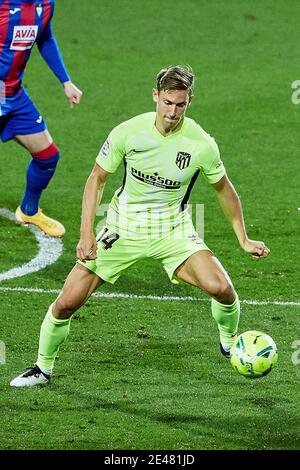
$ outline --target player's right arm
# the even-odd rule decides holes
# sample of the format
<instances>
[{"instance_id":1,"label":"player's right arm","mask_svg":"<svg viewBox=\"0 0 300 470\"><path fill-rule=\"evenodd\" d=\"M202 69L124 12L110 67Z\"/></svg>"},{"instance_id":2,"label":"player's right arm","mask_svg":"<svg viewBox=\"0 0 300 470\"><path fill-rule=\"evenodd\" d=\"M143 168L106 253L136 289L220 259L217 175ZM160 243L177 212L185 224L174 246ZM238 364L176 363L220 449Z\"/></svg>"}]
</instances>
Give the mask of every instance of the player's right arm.
<instances>
[{"instance_id":1,"label":"player's right arm","mask_svg":"<svg viewBox=\"0 0 300 470\"><path fill-rule=\"evenodd\" d=\"M94 231L94 221L96 209L101 201L107 177L111 174L96 163L86 182L82 202L82 210L80 234L80 239L76 249L77 258L82 261L96 258L96 250L97 246Z\"/></svg>"},{"instance_id":2,"label":"player's right arm","mask_svg":"<svg viewBox=\"0 0 300 470\"><path fill-rule=\"evenodd\" d=\"M123 126L120 125L113 129L102 146L96 159L96 163L89 177L88 177L84 191L82 203L82 213L80 235L80 239L77 248L77 257L82 261L92 259L96 259L96 239L94 233L94 221L96 209L101 201L106 180L109 175L115 172L125 155L125 145L126 135L123 130Z\"/></svg>"},{"instance_id":3,"label":"player's right arm","mask_svg":"<svg viewBox=\"0 0 300 470\"><path fill-rule=\"evenodd\" d=\"M70 108L73 108L73 106L79 104L81 100L82 92L71 80L65 65L57 42L52 30L51 22L52 18L51 17L44 30L40 36L37 41L37 45L41 54L43 58L47 64L63 85L64 89L64 93L69 103Z\"/></svg>"}]
</instances>

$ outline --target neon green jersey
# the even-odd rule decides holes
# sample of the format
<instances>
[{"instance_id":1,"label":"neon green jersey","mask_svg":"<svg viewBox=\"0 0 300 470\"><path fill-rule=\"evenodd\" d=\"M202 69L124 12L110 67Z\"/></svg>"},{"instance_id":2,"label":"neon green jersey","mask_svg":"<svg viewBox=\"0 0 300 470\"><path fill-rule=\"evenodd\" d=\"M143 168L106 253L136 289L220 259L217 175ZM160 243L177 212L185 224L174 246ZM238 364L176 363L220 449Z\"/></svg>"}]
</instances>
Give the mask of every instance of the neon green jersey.
<instances>
[{"instance_id":1,"label":"neon green jersey","mask_svg":"<svg viewBox=\"0 0 300 470\"><path fill-rule=\"evenodd\" d=\"M188 199L192 188L200 172L209 183L213 184L219 181L226 172L220 157L218 147L213 138L208 134L193 120L185 117L181 129L165 138L155 127L156 113L150 112L135 117L122 123L113 129L104 143L96 159L97 164L109 173L114 173L122 161L124 165L124 177L122 186L116 191L112 199L108 213L107 222L112 229L120 235L129 236L135 235L146 236L167 234L177 225L190 219L187 208Z\"/></svg>"}]
</instances>

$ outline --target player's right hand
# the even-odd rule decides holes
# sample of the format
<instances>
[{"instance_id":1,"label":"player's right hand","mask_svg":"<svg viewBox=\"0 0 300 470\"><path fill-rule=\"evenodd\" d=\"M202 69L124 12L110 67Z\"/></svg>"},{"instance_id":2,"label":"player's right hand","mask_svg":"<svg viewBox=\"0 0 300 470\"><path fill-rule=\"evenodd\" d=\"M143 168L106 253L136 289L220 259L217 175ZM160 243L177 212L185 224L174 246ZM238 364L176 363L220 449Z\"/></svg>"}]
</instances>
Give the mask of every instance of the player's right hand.
<instances>
[{"instance_id":1,"label":"player's right hand","mask_svg":"<svg viewBox=\"0 0 300 470\"><path fill-rule=\"evenodd\" d=\"M97 243L94 234L87 236L81 236L81 237L76 248L76 253L77 257L80 261L91 260L96 259Z\"/></svg>"},{"instance_id":2,"label":"player's right hand","mask_svg":"<svg viewBox=\"0 0 300 470\"><path fill-rule=\"evenodd\" d=\"M74 107L74 103L76 105L80 103L82 95L82 91L77 87L70 81L64 83L64 92L69 102L69 107L72 108Z\"/></svg>"}]
</instances>

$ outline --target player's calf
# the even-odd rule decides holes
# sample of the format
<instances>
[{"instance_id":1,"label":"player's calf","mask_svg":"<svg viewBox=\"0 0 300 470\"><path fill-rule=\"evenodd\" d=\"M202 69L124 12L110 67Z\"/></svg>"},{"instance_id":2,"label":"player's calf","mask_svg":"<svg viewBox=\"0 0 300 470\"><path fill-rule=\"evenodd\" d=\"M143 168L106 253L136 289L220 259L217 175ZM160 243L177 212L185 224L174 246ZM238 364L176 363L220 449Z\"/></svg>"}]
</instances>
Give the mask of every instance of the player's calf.
<instances>
[{"instance_id":1,"label":"player's calf","mask_svg":"<svg viewBox=\"0 0 300 470\"><path fill-rule=\"evenodd\" d=\"M45 215L39 207L39 201L43 191L47 186L53 176L60 157L60 153L59 150L53 142L49 147L39 152L32 153L32 159L27 170L27 182L24 196L20 206L16 211L16 221L22 224L30 223L37 226L49 236L60 237L64 235L65 229L61 223Z\"/></svg>"},{"instance_id":2,"label":"player's calf","mask_svg":"<svg viewBox=\"0 0 300 470\"><path fill-rule=\"evenodd\" d=\"M35 215L38 211L40 198L43 190L46 188L54 174L58 162L60 157L60 153L58 147L53 143L42 151L31 153L32 159L28 167L26 177L26 188L24 196L20 206L23 213L29 216Z\"/></svg>"},{"instance_id":3,"label":"player's calf","mask_svg":"<svg viewBox=\"0 0 300 470\"><path fill-rule=\"evenodd\" d=\"M237 333L240 314L240 305L239 300L237 294L235 294L235 300L230 304L223 304L214 299L212 299L211 305L213 318L214 318L217 324L219 332L220 338L220 349L222 354L226 357L230 357L230 349L232 346L236 337Z\"/></svg>"}]
</instances>

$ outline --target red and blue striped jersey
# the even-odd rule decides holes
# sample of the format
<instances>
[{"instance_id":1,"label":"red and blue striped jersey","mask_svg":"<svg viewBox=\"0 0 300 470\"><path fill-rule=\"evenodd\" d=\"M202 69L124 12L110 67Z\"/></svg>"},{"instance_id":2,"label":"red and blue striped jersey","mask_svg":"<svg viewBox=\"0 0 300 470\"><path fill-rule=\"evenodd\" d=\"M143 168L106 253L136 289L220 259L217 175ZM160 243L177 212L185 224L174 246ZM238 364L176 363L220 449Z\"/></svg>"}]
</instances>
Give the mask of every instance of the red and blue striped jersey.
<instances>
[{"instance_id":1,"label":"red and blue striped jersey","mask_svg":"<svg viewBox=\"0 0 300 470\"><path fill-rule=\"evenodd\" d=\"M43 58L56 76L63 83L70 79L63 61L55 38L52 31L51 25L51 21L54 11L54 0L0 0L0 80L4 82L5 90L5 95L8 97L13 96L20 88L26 64L30 56L32 48L36 42Z\"/></svg>"}]
</instances>

